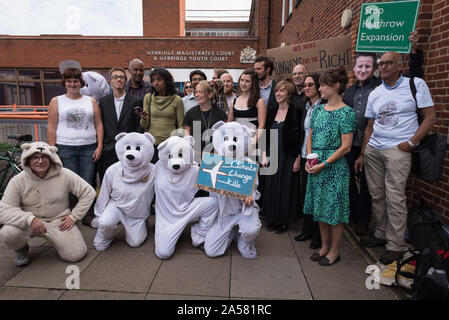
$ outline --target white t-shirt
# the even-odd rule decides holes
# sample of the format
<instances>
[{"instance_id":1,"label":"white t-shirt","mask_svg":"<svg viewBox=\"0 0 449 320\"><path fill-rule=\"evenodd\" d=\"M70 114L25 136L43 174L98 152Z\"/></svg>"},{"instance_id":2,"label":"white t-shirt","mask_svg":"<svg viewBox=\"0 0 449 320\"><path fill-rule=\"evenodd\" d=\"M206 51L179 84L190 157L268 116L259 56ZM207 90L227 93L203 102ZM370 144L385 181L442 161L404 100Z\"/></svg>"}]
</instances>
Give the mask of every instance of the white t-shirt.
<instances>
[{"instance_id":1,"label":"white t-shirt","mask_svg":"<svg viewBox=\"0 0 449 320\"><path fill-rule=\"evenodd\" d=\"M94 113L92 99L90 96L83 96L79 99L71 99L61 94L58 98L58 122L56 132L56 144L75 146L88 145L93 144L97 142L96 131L94 121Z\"/></svg>"},{"instance_id":2,"label":"white t-shirt","mask_svg":"<svg viewBox=\"0 0 449 320\"><path fill-rule=\"evenodd\" d=\"M411 139L419 127L417 119L416 104L411 91L408 76L398 80L398 85L392 89L388 89L383 83L369 94L365 115L366 118L375 119L374 122L373 132L368 143L371 146L377 149L387 149L395 147L401 143ZM417 90L416 97L418 108L424 108L433 106L432 98L429 90L424 80L418 78L414 78L414 82Z\"/></svg>"}]
</instances>

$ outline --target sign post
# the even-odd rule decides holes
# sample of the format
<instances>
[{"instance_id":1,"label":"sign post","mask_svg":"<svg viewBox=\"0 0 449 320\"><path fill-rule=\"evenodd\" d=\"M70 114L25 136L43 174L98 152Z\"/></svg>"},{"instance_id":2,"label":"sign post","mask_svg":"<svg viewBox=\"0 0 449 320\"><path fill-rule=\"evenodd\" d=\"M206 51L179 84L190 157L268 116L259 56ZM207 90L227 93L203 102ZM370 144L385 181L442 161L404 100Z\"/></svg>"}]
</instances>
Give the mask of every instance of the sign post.
<instances>
[{"instance_id":1,"label":"sign post","mask_svg":"<svg viewBox=\"0 0 449 320\"><path fill-rule=\"evenodd\" d=\"M419 0L407 0L403 1L367 3L362 4L360 18L356 47L356 51L361 52L380 52L395 51L399 53L409 53L411 48L411 44L408 39L410 34L415 28L420 2Z\"/></svg>"}]
</instances>

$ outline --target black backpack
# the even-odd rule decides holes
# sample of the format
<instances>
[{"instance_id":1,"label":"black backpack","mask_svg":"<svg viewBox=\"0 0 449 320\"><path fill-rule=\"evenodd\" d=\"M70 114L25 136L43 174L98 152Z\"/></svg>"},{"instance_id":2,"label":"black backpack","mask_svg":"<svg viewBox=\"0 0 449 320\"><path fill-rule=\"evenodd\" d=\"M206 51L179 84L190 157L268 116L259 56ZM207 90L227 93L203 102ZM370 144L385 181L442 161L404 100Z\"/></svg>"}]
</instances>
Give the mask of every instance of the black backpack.
<instances>
[{"instance_id":1,"label":"black backpack","mask_svg":"<svg viewBox=\"0 0 449 320\"><path fill-rule=\"evenodd\" d=\"M395 276L396 284L404 291L412 295L412 299L417 300L449 300L449 251L443 251L441 256L431 249L426 248L420 251L409 250L413 255L403 261L397 261L397 271ZM401 286L399 280L399 275L407 278L414 279L411 289ZM416 260L415 274L412 273L401 271L401 268L405 265L413 261Z\"/></svg>"},{"instance_id":2,"label":"black backpack","mask_svg":"<svg viewBox=\"0 0 449 320\"><path fill-rule=\"evenodd\" d=\"M430 248L434 250L449 250L449 241L445 234L438 216L426 202L420 197L420 204L418 207L414 207L409 210L407 218L407 226L409 237L409 242L416 250L422 250L426 248Z\"/></svg>"}]
</instances>

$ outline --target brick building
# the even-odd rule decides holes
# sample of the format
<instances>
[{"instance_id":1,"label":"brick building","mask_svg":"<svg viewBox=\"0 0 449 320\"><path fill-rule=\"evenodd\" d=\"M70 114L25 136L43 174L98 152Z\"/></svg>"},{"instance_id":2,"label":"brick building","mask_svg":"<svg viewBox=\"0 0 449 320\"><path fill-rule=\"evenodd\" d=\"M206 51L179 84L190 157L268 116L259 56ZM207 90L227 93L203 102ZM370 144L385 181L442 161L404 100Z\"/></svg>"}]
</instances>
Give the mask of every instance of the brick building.
<instances>
[{"instance_id":1,"label":"brick building","mask_svg":"<svg viewBox=\"0 0 449 320\"><path fill-rule=\"evenodd\" d=\"M253 12L257 18L253 18L259 23L249 25L256 34L265 26L270 26L269 30L262 31L270 34L269 40L260 40L259 47L261 51L267 47L273 48L278 47L283 43L287 45L346 35L351 35L353 45L355 49L361 7L362 3L383 1L344 0L328 0L324 1L306 0L255 0L256 7ZM447 136L449 123L449 0L421 0L417 26L421 37L419 42L424 51L424 78L430 89L435 106L437 122L434 126L433 131ZM417 203L418 195L422 195L425 200L440 214L445 222L449 223L449 151L445 158L443 179L439 182L427 183L410 175L407 190L409 206ZM351 9L353 15L351 25L346 29L341 27L341 15L345 9ZM406 70L408 57L404 56L404 67Z\"/></svg>"},{"instance_id":2,"label":"brick building","mask_svg":"<svg viewBox=\"0 0 449 320\"><path fill-rule=\"evenodd\" d=\"M126 68L130 59L139 58L145 63L146 69L157 67L165 67L172 73L179 86L188 79L189 72L197 68L203 70L209 79L212 75L214 67L227 68L236 79L250 64L241 62L241 52L248 47L259 52L257 37L248 36L248 22L224 22L216 23L185 21L185 0L142 0L142 12L143 36L113 36L50 35L28 36L20 36L0 35L0 105L47 105L52 97L63 92L64 88L59 85L59 76L58 66L59 62L68 59L79 60L84 71L91 70L99 72L108 78L107 72L110 68L118 66Z\"/></svg>"},{"instance_id":3,"label":"brick building","mask_svg":"<svg viewBox=\"0 0 449 320\"><path fill-rule=\"evenodd\" d=\"M0 36L0 104L21 104L39 101L44 104L61 89L58 83L59 74L57 70L58 62L70 58L79 60L84 69L98 71L104 74L109 68L119 65L126 68L128 59L140 57L148 67L168 67L178 82L186 81L189 71L198 68L204 70L209 77L215 66L226 67L237 75L245 68L252 65L239 62L242 49L249 47L263 54L270 48L350 34L355 49L360 11L363 0L252 0L249 23L214 23L185 21L185 0L142 0L143 20L143 37L34 36L26 37ZM448 136L449 111L449 0L421 0L417 26L421 35L420 44L424 51L425 80L429 86L435 104L437 120L433 131ZM443 218L445 222L449 222L449 153L445 157L444 175L440 182L426 183L411 176L407 190L410 205L416 203L417 195L422 195ZM345 9L352 9L352 23L346 28L340 27L341 15ZM404 55L404 68L407 68L408 57Z\"/></svg>"}]
</instances>

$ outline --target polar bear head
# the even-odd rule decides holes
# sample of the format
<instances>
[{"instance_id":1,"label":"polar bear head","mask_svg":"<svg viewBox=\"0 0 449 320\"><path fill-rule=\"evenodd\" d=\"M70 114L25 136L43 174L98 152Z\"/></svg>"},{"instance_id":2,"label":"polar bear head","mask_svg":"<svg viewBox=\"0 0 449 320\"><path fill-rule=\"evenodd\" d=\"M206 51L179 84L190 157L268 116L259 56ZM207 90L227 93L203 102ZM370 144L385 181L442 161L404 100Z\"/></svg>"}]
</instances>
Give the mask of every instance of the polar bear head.
<instances>
[{"instance_id":1,"label":"polar bear head","mask_svg":"<svg viewBox=\"0 0 449 320\"><path fill-rule=\"evenodd\" d=\"M178 136L172 136L166 140L158 146L159 154L159 158L163 165L171 172L175 174L180 174L187 170L194 162L194 151L193 147L194 143L194 138L191 136L180 137Z\"/></svg>"},{"instance_id":2,"label":"polar bear head","mask_svg":"<svg viewBox=\"0 0 449 320\"><path fill-rule=\"evenodd\" d=\"M129 133L120 133L115 138L117 142L115 148L117 156L123 167L128 171L137 171L149 167L154 154L154 137L149 133L140 134L135 132Z\"/></svg>"},{"instance_id":3,"label":"polar bear head","mask_svg":"<svg viewBox=\"0 0 449 320\"><path fill-rule=\"evenodd\" d=\"M235 158L242 159L247 154L251 136L252 135L251 130L237 122L232 122L224 123L223 121L219 121L211 128L214 130L213 137L213 144L214 148L218 154L223 156L227 158Z\"/></svg>"},{"instance_id":4,"label":"polar bear head","mask_svg":"<svg viewBox=\"0 0 449 320\"><path fill-rule=\"evenodd\" d=\"M40 142L25 143L21 145L23 151L21 155L21 163L22 167L26 170L30 170L29 162L29 158L36 153L40 153L49 156L52 164L56 167L62 168L62 163L57 153L58 148L54 146L51 146L45 142L39 141Z\"/></svg>"},{"instance_id":5,"label":"polar bear head","mask_svg":"<svg viewBox=\"0 0 449 320\"><path fill-rule=\"evenodd\" d=\"M92 71L82 72L82 77L86 84L83 88L80 89L80 93L84 95L93 97L98 101L105 95L109 94L110 90L109 84L105 78L100 74L96 72Z\"/></svg>"}]
</instances>

